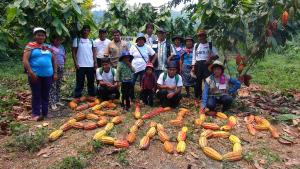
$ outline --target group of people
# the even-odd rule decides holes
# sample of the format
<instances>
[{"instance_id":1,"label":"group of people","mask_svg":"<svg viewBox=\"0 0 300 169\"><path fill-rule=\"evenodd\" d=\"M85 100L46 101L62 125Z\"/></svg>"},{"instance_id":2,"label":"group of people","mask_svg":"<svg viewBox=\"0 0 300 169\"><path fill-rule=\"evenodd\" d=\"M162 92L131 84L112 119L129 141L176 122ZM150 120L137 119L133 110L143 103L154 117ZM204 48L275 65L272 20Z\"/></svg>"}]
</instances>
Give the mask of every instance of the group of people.
<instances>
[{"instance_id":1,"label":"group of people","mask_svg":"<svg viewBox=\"0 0 300 169\"><path fill-rule=\"evenodd\" d=\"M142 100L146 105L153 106L155 95L158 98L162 107L177 107L182 97L182 87L185 87L187 97L191 96L190 88L193 87L194 91L195 105L201 99L201 109L209 108L211 110L215 110L217 102L223 105L223 111L227 110L233 101L232 95L241 87L239 81L224 74L224 67L222 62L218 61L219 56L217 50L211 43L207 41L207 36L205 30L200 30L197 34L199 41L197 44L191 36L184 38L178 35L174 36L171 42L166 39L167 32L163 29L159 28L154 36L154 25L149 22L146 26L145 34L138 32L135 43L131 45L125 41L121 40L121 32L118 30L112 30L112 40L107 39L107 29L99 29L99 38L95 40L88 38L91 30L88 25L84 25L80 33L80 37L74 39L72 45L72 56L76 70L76 86L74 92L74 98L81 97L85 82L87 78L87 90L89 96L96 96L104 100L120 99L122 108L127 111L130 109L130 105L136 100ZM27 73L32 93L32 120L40 120L47 116L48 112L49 100L51 109L56 110L60 104L60 88L63 75L66 54L65 50L61 44L61 40L57 35L51 38L51 45L45 44L46 32L44 28L35 28L33 32L35 41L27 44L24 51L23 60L24 66ZM137 99L135 95L135 84L139 80L140 94ZM202 84L204 81L204 88L202 91Z\"/></svg>"}]
</instances>

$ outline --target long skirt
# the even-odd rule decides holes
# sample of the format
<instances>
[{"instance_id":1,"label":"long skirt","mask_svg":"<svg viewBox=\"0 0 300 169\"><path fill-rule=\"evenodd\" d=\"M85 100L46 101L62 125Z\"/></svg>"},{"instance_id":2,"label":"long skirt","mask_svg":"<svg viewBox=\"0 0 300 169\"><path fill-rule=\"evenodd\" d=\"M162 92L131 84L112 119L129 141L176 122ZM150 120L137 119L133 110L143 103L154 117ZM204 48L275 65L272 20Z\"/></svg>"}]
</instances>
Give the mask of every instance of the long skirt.
<instances>
[{"instance_id":1,"label":"long skirt","mask_svg":"<svg viewBox=\"0 0 300 169\"><path fill-rule=\"evenodd\" d=\"M187 65L183 64L182 76L183 80L183 85L189 87L194 86L195 84L195 80L191 75L192 66L191 65Z\"/></svg>"}]
</instances>

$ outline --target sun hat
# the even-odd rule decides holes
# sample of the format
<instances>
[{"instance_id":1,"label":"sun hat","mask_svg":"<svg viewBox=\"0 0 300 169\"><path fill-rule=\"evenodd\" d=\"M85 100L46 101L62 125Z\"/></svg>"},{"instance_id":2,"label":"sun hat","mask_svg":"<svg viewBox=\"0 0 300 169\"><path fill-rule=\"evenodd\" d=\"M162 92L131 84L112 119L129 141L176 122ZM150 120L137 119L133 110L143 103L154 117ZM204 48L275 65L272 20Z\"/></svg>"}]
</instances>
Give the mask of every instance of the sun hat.
<instances>
[{"instance_id":1,"label":"sun hat","mask_svg":"<svg viewBox=\"0 0 300 169\"><path fill-rule=\"evenodd\" d=\"M170 61L169 63L168 61L167 68L177 68L177 62L175 61Z\"/></svg>"},{"instance_id":2,"label":"sun hat","mask_svg":"<svg viewBox=\"0 0 300 169\"><path fill-rule=\"evenodd\" d=\"M130 51L125 50L124 52L123 50L119 59L119 61L122 61L123 58L129 56L130 60L130 63L133 59L133 56L128 52Z\"/></svg>"},{"instance_id":3,"label":"sun hat","mask_svg":"<svg viewBox=\"0 0 300 169\"><path fill-rule=\"evenodd\" d=\"M137 33L136 43L138 39L143 39L145 43L146 41L146 39L143 33Z\"/></svg>"},{"instance_id":4,"label":"sun hat","mask_svg":"<svg viewBox=\"0 0 300 169\"><path fill-rule=\"evenodd\" d=\"M180 35L175 35L172 37L172 41L175 41L175 39L179 39L182 43L183 39Z\"/></svg>"},{"instance_id":5,"label":"sun hat","mask_svg":"<svg viewBox=\"0 0 300 169\"><path fill-rule=\"evenodd\" d=\"M157 33L161 32L162 33L166 33L166 30L162 28L158 28Z\"/></svg>"},{"instance_id":6,"label":"sun hat","mask_svg":"<svg viewBox=\"0 0 300 169\"><path fill-rule=\"evenodd\" d=\"M46 33L46 30L44 28L40 27L37 27L33 29L33 34L34 34L38 32L42 32Z\"/></svg>"},{"instance_id":7,"label":"sun hat","mask_svg":"<svg viewBox=\"0 0 300 169\"><path fill-rule=\"evenodd\" d=\"M190 36L188 36L184 39L185 43L187 40L192 40L193 44L194 43L194 39Z\"/></svg>"},{"instance_id":8,"label":"sun hat","mask_svg":"<svg viewBox=\"0 0 300 169\"><path fill-rule=\"evenodd\" d=\"M216 60L213 62L214 63L210 65L208 69L210 71L211 71L216 67L221 67L221 68L223 71L224 73L224 66L222 62L218 60Z\"/></svg>"}]
</instances>

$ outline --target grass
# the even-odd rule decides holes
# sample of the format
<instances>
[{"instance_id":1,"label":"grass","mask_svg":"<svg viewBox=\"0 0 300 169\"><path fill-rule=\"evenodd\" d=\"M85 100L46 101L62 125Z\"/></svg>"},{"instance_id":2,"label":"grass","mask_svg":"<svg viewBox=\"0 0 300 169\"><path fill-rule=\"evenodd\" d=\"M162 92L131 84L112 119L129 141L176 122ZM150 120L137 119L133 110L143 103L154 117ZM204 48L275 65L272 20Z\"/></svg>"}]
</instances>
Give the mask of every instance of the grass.
<instances>
[{"instance_id":1,"label":"grass","mask_svg":"<svg viewBox=\"0 0 300 169\"><path fill-rule=\"evenodd\" d=\"M50 169L82 169L86 167L86 164L84 160L80 157L73 156L69 156L64 158L57 164L55 164L57 165L49 168Z\"/></svg>"},{"instance_id":2,"label":"grass","mask_svg":"<svg viewBox=\"0 0 300 169\"><path fill-rule=\"evenodd\" d=\"M117 161L123 166L128 166L129 164L128 160L127 159L127 153L126 149L122 149L122 150L118 152L117 157Z\"/></svg>"}]
</instances>

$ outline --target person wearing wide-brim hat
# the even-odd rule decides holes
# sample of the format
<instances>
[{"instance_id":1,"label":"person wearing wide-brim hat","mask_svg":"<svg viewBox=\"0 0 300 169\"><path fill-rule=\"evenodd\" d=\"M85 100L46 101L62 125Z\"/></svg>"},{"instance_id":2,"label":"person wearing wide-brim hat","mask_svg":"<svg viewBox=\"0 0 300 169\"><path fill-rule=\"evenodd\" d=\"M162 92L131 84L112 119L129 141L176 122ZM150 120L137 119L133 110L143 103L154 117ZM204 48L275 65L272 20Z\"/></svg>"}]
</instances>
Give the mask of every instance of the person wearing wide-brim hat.
<instances>
[{"instance_id":1,"label":"person wearing wide-brim hat","mask_svg":"<svg viewBox=\"0 0 300 169\"><path fill-rule=\"evenodd\" d=\"M207 41L207 35L206 30L202 29L197 32L197 37L198 35L199 42L194 45L193 57L192 64L192 70L196 76L196 88L195 95L199 100L202 94L202 83L210 74L209 70L208 72L208 67L214 60L218 59L218 53L216 49L213 45L212 43Z\"/></svg>"},{"instance_id":2,"label":"person wearing wide-brim hat","mask_svg":"<svg viewBox=\"0 0 300 169\"><path fill-rule=\"evenodd\" d=\"M177 64L177 70L179 73L180 68L179 65L180 57L182 53L184 48L183 49L182 41L183 43L183 39L180 35L176 35L172 37L172 40L173 44L171 44L171 55L168 59L168 61L175 61Z\"/></svg>"},{"instance_id":3,"label":"person wearing wide-brim hat","mask_svg":"<svg viewBox=\"0 0 300 169\"><path fill-rule=\"evenodd\" d=\"M155 52L149 45L145 43L146 41L146 39L143 33L138 33L137 36L136 40L136 44L131 46L130 50L130 54L133 56L132 65L135 69L135 72L133 78L133 83L135 86L135 83L139 76L139 80L140 82L142 78L146 68L146 65L147 63L153 61L151 60L155 60L156 56Z\"/></svg>"},{"instance_id":4,"label":"person wearing wide-brim hat","mask_svg":"<svg viewBox=\"0 0 300 169\"><path fill-rule=\"evenodd\" d=\"M205 84L203 93L202 98L201 109L204 113L205 108L207 108L211 111L215 111L216 105L221 103L222 107L223 112L228 110L233 101L233 99L232 94L236 93L239 88L240 88L241 84L239 81L224 74L224 68L225 70L223 63L217 60L216 59L210 67L209 65L209 70L213 72L212 73L209 77L205 79Z\"/></svg>"},{"instance_id":5,"label":"person wearing wide-brim hat","mask_svg":"<svg viewBox=\"0 0 300 169\"><path fill-rule=\"evenodd\" d=\"M132 101L134 98L134 86L132 81L133 79L133 74L135 71L135 70L131 63L133 56L128 52L130 51L123 51L119 59L119 62L117 66L116 77L116 81L118 81L121 87L122 99L121 97L122 102L121 104L124 109L124 110L128 111L130 107L130 100Z\"/></svg>"},{"instance_id":6,"label":"person wearing wide-brim hat","mask_svg":"<svg viewBox=\"0 0 300 169\"><path fill-rule=\"evenodd\" d=\"M154 72L154 67L152 63L150 61L146 66L146 71L142 78L141 83L141 89L140 98L144 103L146 105L153 106L153 98L156 88L156 78Z\"/></svg>"},{"instance_id":7,"label":"person wearing wide-brim hat","mask_svg":"<svg viewBox=\"0 0 300 169\"><path fill-rule=\"evenodd\" d=\"M167 72L165 72L161 73L157 81L159 92L158 90L157 96L160 100L160 103L162 107L177 107L179 104L181 97L181 90L183 85L182 82L182 78L177 72L177 63L173 61L169 62L168 63L167 68Z\"/></svg>"},{"instance_id":8,"label":"person wearing wide-brim hat","mask_svg":"<svg viewBox=\"0 0 300 169\"><path fill-rule=\"evenodd\" d=\"M194 87L195 88L195 79L192 75L191 73L194 73L190 70L192 70L192 66L193 50L194 41L192 37L189 36L185 38L185 47L181 55L180 62L180 73L182 76L183 80L183 84L185 87L187 95L187 97L190 97L190 87ZM195 92L196 89L194 89Z\"/></svg>"}]
</instances>

